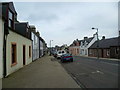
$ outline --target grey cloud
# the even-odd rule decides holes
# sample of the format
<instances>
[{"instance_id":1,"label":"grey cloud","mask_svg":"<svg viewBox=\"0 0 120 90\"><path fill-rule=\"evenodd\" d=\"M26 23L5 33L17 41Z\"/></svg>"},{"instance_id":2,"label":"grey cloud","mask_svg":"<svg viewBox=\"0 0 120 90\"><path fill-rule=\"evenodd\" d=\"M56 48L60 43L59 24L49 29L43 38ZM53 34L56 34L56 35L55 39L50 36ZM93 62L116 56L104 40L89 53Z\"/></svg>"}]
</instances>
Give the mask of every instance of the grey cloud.
<instances>
[{"instance_id":1,"label":"grey cloud","mask_svg":"<svg viewBox=\"0 0 120 90\"><path fill-rule=\"evenodd\" d=\"M28 20L35 21L36 22L40 21L38 22L43 21L50 22L58 19L57 15L52 14L48 15L49 14L45 15L47 14L37 14L39 15L34 14L30 14L27 19Z\"/></svg>"},{"instance_id":2,"label":"grey cloud","mask_svg":"<svg viewBox=\"0 0 120 90\"><path fill-rule=\"evenodd\" d=\"M115 34L118 32L113 33L114 29L115 31L117 27L117 15L116 10L117 8L115 3L91 3L87 2L89 3L29 3L26 5L27 3L20 3L16 4L16 8L18 9L19 14L19 18L22 20L28 20L28 22L35 24L37 27L41 32L43 37L46 37L48 43L49 43L49 39L55 39L54 42L59 43L59 44L64 42L66 43L71 41L77 38L79 39L83 39L84 36L90 36L97 31L91 30L91 27L96 27L100 29L99 34L101 35L105 34L108 38L108 36L112 37L117 35ZM22 15L26 15L23 17ZM20 6L22 5L23 7ZM24 10L23 8L24 6ZM21 16L21 12L22 14ZM106 31L107 30L109 31Z\"/></svg>"}]
</instances>

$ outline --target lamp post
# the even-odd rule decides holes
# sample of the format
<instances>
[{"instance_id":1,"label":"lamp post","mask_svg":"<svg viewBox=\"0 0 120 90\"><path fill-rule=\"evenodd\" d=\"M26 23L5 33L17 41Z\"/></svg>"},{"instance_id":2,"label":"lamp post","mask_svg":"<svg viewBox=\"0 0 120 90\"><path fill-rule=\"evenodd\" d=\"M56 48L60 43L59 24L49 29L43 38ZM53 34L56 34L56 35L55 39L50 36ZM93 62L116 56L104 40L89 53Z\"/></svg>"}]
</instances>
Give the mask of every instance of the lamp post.
<instances>
[{"instance_id":1,"label":"lamp post","mask_svg":"<svg viewBox=\"0 0 120 90\"><path fill-rule=\"evenodd\" d=\"M93 28L91 29L96 29L97 31L96 35L97 33L97 57L99 60L99 44L98 33L98 28L91 27Z\"/></svg>"},{"instance_id":2,"label":"lamp post","mask_svg":"<svg viewBox=\"0 0 120 90\"><path fill-rule=\"evenodd\" d=\"M50 40L50 57L51 55L51 44L53 40Z\"/></svg>"}]
</instances>

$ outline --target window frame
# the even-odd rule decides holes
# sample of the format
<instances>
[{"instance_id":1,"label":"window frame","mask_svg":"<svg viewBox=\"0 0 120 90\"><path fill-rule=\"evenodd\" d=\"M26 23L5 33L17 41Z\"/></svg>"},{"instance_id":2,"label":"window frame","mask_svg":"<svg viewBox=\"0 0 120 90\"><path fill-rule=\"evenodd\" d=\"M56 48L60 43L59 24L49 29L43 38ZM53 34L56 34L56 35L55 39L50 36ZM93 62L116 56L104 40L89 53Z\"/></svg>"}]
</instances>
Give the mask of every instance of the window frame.
<instances>
[{"instance_id":1,"label":"window frame","mask_svg":"<svg viewBox=\"0 0 120 90\"><path fill-rule=\"evenodd\" d=\"M14 42L12 42L11 45L11 67L16 65L17 64L17 44ZM12 53L13 49L12 51L13 48L13 44L14 45L16 46L15 49L15 56L16 54L15 59L13 63Z\"/></svg>"},{"instance_id":2,"label":"window frame","mask_svg":"<svg viewBox=\"0 0 120 90\"><path fill-rule=\"evenodd\" d=\"M107 48L106 53L107 51L107 56L111 55L110 54L110 52Z\"/></svg>"},{"instance_id":3,"label":"window frame","mask_svg":"<svg viewBox=\"0 0 120 90\"><path fill-rule=\"evenodd\" d=\"M10 9L8 12L8 27L14 29L14 15L12 11ZM10 13L12 15L10 19Z\"/></svg>"}]
</instances>

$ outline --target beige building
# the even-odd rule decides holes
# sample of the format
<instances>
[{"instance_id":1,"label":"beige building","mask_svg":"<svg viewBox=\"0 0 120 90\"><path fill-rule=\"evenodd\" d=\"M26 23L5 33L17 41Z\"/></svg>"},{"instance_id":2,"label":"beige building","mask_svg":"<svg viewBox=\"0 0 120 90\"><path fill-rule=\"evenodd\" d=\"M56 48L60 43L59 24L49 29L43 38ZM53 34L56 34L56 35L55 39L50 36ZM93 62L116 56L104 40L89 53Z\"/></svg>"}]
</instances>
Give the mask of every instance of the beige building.
<instances>
[{"instance_id":1,"label":"beige building","mask_svg":"<svg viewBox=\"0 0 120 90\"><path fill-rule=\"evenodd\" d=\"M80 43L81 41L77 39L73 41L73 42L69 47L69 53L73 55L78 56L80 55Z\"/></svg>"},{"instance_id":2,"label":"beige building","mask_svg":"<svg viewBox=\"0 0 120 90\"><path fill-rule=\"evenodd\" d=\"M4 28L5 34L6 39L5 37L4 48L5 46L4 51L5 51L4 55L3 66L4 64L3 74L4 72L4 77L7 76L12 73L16 71L26 65L27 65L32 62L32 41L29 37L25 36L18 32L19 31L23 31L23 29L18 30L18 29L14 28L16 27L15 24L16 23L18 22L17 17L17 13L14 7L13 2L6 2L2 3L3 8L2 9L2 16L5 20ZM27 35L28 31L26 27L26 30L24 34Z\"/></svg>"},{"instance_id":3,"label":"beige building","mask_svg":"<svg viewBox=\"0 0 120 90\"><path fill-rule=\"evenodd\" d=\"M6 51L7 49L6 54L6 65L7 69L6 67L7 71L6 69L7 75L8 75L23 67L23 66L28 64L32 62L32 53L31 55L32 51L32 47L31 49L32 45L32 41L30 39L26 38L23 36L11 30L9 30L9 33L7 39L7 44Z\"/></svg>"},{"instance_id":4,"label":"beige building","mask_svg":"<svg viewBox=\"0 0 120 90\"><path fill-rule=\"evenodd\" d=\"M3 43L4 39L3 41L4 35L4 22L2 18L0 16L0 80L3 76Z\"/></svg>"}]
</instances>

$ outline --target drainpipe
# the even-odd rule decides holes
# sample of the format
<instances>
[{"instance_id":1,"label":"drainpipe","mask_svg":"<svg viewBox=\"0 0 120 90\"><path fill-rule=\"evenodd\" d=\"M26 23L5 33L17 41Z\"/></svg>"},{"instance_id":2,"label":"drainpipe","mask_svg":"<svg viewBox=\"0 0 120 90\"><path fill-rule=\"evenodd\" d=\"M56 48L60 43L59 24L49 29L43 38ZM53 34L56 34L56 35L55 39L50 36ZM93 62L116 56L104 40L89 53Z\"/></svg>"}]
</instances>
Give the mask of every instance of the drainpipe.
<instances>
[{"instance_id":1,"label":"drainpipe","mask_svg":"<svg viewBox=\"0 0 120 90\"><path fill-rule=\"evenodd\" d=\"M3 46L4 44L3 49L3 59L4 57L3 62L3 77L5 78L7 73L6 60L6 53L7 41L7 35L9 34L6 22L4 25L4 42Z\"/></svg>"}]
</instances>

